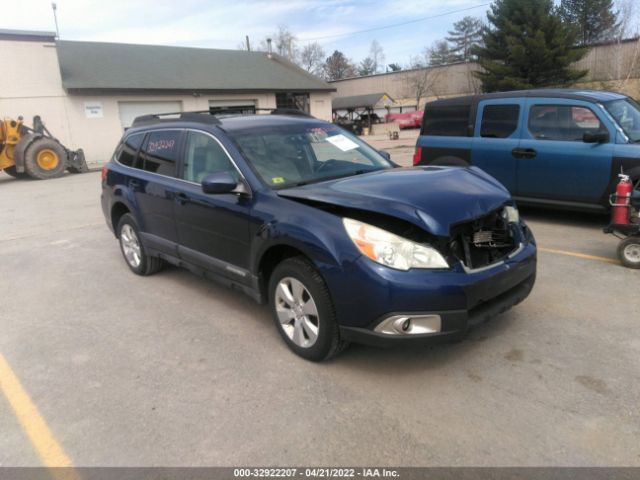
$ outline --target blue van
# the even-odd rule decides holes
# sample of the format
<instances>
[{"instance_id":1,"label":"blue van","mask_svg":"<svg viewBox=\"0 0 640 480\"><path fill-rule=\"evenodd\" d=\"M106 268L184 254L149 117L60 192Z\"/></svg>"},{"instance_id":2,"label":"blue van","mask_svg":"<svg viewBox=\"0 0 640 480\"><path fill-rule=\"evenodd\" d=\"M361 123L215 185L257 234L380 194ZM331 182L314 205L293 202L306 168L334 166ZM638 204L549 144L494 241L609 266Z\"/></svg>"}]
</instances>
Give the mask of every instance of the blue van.
<instances>
[{"instance_id":1,"label":"blue van","mask_svg":"<svg viewBox=\"0 0 640 480\"><path fill-rule=\"evenodd\" d=\"M623 94L602 91L567 89L539 89L478 95L438 100L426 105L423 122L414 157L414 165L475 165L499 180L520 204L550 205L573 209L606 209L609 205L609 195L615 187L618 173L622 170L631 177L635 185L640 179L640 104Z\"/></svg>"}]
</instances>

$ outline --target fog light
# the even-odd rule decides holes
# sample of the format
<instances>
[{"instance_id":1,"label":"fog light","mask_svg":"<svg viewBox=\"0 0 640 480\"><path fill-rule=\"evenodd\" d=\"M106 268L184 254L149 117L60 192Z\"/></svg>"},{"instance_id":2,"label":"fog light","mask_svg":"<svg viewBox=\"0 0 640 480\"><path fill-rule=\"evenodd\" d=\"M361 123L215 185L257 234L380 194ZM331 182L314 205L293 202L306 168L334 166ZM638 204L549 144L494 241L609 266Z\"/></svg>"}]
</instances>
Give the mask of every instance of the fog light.
<instances>
[{"instance_id":1,"label":"fog light","mask_svg":"<svg viewBox=\"0 0 640 480\"><path fill-rule=\"evenodd\" d=\"M419 334L436 333L441 331L441 317L438 315L395 315L386 318L377 325L374 330L377 332L392 335L410 335Z\"/></svg>"}]
</instances>

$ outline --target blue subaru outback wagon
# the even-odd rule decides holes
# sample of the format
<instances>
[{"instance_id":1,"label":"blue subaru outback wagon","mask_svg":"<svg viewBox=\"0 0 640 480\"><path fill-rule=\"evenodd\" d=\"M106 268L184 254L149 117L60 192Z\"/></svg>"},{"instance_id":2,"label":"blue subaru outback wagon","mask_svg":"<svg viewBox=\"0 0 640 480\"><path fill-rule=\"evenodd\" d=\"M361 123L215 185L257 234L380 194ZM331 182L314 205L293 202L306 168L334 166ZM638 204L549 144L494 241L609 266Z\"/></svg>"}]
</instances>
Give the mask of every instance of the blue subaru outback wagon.
<instances>
[{"instance_id":1,"label":"blue subaru outback wagon","mask_svg":"<svg viewBox=\"0 0 640 480\"><path fill-rule=\"evenodd\" d=\"M178 265L238 289L270 307L276 325L285 342L299 356L318 361L336 354L350 341L379 345L433 342L460 337L470 326L504 311L526 298L534 285L536 270L536 243L504 186L477 168L426 167L398 168L388 157L337 126L304 115L277 111L261 115L211 115L207 113L181 113L179 117L141 116L125 134L109 164L102 171L102 206L108 226L114 231L127 264L133 272L144 276L158 271L165 262Z\"/></svg>"},{"instance_id":2,"label":"blue subaru outback wagon","mask_svg":"<svg viewBox=\"0 0 640 480\"><path fill-rule=\"evenodd\" d=\"M618 175L622 170L637 184L640 180L640 105L632 99L622 94L603 91L567 89L537 89L451 98L428 103L425 109L422 129L416 145L415 165L475 165L491 175L508 188L519 204L528 204L585 210L602 210L609 208L609 195L614 190Z\"/></svg>"}]
</instances>

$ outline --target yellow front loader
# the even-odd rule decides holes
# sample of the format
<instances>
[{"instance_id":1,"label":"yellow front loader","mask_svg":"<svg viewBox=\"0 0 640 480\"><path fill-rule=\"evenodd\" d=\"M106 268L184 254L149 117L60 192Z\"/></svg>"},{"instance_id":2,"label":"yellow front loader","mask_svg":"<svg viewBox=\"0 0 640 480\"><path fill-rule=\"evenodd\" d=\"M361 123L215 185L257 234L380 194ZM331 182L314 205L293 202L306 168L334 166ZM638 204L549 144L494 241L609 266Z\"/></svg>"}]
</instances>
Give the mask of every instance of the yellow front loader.
<instances>
[{"instance_id":1,"label":"yellow front loader","mask_svg":"<svg viewBox=\"0 0 640 480\"><path fill-rule=\"evenodd\" d=\"M13 177L20 178L48 179L62 176L65 170L75 173L82 173L88 170L82 149L74 151L69 150L54 137L44 125L39 116L35 116L33 120L33 129L23 124L23 117L19 116L17 120L11 119L0 120L0 169Z\"/></svg>"}]
</instances>

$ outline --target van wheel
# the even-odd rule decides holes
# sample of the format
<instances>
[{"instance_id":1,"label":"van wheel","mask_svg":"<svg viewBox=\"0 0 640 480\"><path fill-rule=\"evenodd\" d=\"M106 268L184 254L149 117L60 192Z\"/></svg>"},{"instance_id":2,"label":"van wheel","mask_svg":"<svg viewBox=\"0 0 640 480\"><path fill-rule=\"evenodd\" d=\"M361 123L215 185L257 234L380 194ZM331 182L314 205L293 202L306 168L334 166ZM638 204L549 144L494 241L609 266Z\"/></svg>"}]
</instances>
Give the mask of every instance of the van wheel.
<instances>
[{"instance_id":1,"label":"van wheel","mask_svg":"<svg viewBox=\"0 0 640 480\"><path fill-rule=\"evenodd\" d=\"M303 257L294 257L285 260L275 267L269 282L269 302L273 318L280 334L291 350L303 358L314 361L326 360L337 354L345 348L347 343L341 340L333 303L328 288L317 270Z\"/></svg>"},{"instance_id":2,"label":"van wheel","mask_svg":"<svg viewBox=\"0 0 640 480\"><path fill-rule=\"evenodd\" d=\"M157 272L163 267L163 261L159 258L147 254L144 247L140 239L139 229L136 222L131 214L124 214L119 221L117 229L119 242L124 259L130 269L135 273L142 276L147 276Z\"/></svg>"},{"instance_id":3,"label":"van wheel","mask_svg":"<svg viewBox=\"0 0 640 480\"><path fill-rule=\"evenodd\" d=\"M623 265L629 268L640 269L640 236L631 236L621 241L617 249L618 256Z\"/></svg>"}]
</instances>

